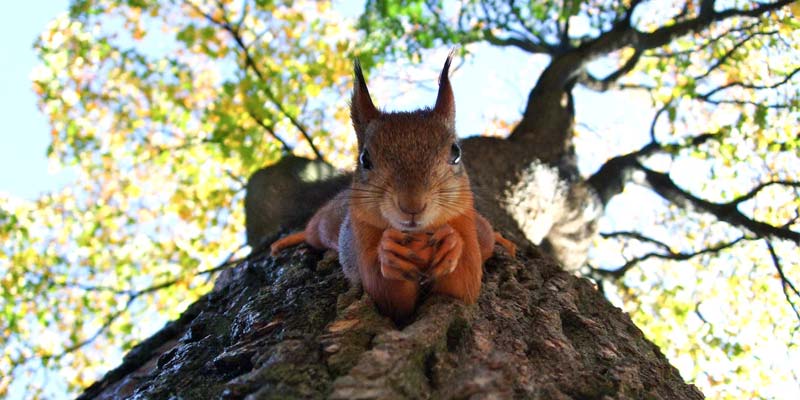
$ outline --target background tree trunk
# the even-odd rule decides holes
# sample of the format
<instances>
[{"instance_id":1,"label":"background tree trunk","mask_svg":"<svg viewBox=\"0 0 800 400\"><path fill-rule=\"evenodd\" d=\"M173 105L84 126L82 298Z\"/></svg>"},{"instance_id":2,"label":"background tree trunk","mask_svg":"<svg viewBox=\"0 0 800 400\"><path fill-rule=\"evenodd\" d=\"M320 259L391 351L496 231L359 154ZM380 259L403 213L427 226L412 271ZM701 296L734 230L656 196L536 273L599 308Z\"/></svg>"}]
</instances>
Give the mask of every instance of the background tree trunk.
<instances>
[{"instance_id":1,"label":"background tree trunk","mask_svg":"<svg viewBox=\"0 0 800 400\"><path fill-rule=\"evenodd\" d=\"M333 253L323 254L301 245L275 258L259 254L222 273L213 291L188 308L182 316L130 351L121 365L85 391L79 399L144 398L154 399L265 398L474 398L603 399L612 398L697 399L704 397L694 386L685 383L655 345L646 340L627 315L608 303L589 281L570 275L533 246L523 246L517 259L509 259L501 250L486 263L482 293L476 306L466 306L445 297L431 297L420 306L415 322L399 329L379 314L359 288L350 288Z\"/></svg>"}]
</instances>

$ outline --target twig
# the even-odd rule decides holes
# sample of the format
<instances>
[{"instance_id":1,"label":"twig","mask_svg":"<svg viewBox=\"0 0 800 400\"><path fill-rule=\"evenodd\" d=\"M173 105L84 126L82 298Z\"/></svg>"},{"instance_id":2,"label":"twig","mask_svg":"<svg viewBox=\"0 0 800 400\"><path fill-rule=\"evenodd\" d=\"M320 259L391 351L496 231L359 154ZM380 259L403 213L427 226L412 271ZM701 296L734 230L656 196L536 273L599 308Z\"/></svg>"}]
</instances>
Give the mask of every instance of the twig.
<instances>
[{"instance_id":1,"label":"twig","mask_svg":"<svg viewBox=\"0 0 800 400\"><path fill-rule=\"evenodd\" d=\"M651 252L645 254L626 261L623 265L609 269L603 268L595 268L594 272L601 276L617 279L621 278L624 274L639 263L651 258L679 261L685 261L700 255L711 253L716 253L729 248L744 240L755 240L752 238L742 236L732 241L720 243L697 251L687 253L671 251L669 246L661 242L638 233L622 232L605 233L608 237L621 236L628 236L641 241L655 244L667 251L665 253Z\"/></svg>"},{"instance_id":2,"label":"twig","mask_svg":"<svg viewBox=\"0 0 800 400\"><path fill-rule=\"evenodd\" d=\"M722 86L720 86L705 93L700 95L699 98L706 100L710 99L710 97L718 92L734 87L740 87L746 89L758 90L775 89L785 84L795 76L800 70L800 66L799 68L794 69L781 80L772 84L764 85L759 85L749 84L739 81L732 82Z\"/></svg>"},{"instance_id":3,"label":"twig","mask_svg":"<svg viewBox=\"0 0 800 400\"><path fill-rule=\"evenodd\" d=\"M778 256L770 240L764 239L771 257L774 266L779 275L781 282L782 290L787 301L790 305L799 322L800 320L800 311L795 303L792 299L792 294L800 299L800 293L789 278L785 274ZM796 329L800 329L800 324L794 328Z\"/></svg>"},{"instance_id":4,"label":"twig","mask_svg":"<svg viewBox=\"0 0 800 400\"><path fill-rule=\"evenodd\" d=\"M293 148L284 140L277 134L272 125L268 125L264 123L262 119L256 116L254 112L247 106L247 112L250 117L261 127L266 131L275 139L280 143L284 150L286 152L290 154L293 153Z\"/></svg>"}]
</instances>

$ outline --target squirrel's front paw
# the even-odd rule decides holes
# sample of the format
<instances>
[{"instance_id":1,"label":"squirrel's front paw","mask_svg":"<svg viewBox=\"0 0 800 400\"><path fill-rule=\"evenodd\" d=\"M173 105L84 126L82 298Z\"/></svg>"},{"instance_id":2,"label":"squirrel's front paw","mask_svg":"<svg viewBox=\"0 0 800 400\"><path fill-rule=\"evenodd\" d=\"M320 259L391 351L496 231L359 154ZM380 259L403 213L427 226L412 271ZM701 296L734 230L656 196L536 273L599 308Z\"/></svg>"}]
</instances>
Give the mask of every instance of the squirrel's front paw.
<instances>
[{"instance_id":1,"label":"squirrel's front paw","mask_svg":"<svg viewBox=\"0 0 800 400\"><path fill-rule=\"evenodd\" d=\"M457 266L462 253L464 242L460 235L449 225L444 225L436 230L431 238L431 243L434 243L435 251L429 272L430 280L434 280L453 272Z\"/></svg>"},{"instance_id":2,"label":"squirrel's front paw","mask_svg":"<svg viewBox=\"0 0 800 400\"><path fill-rule=\"evenodd\" d=\"M423 270L429 265L432 252L430 247L424 245L420 246L418 242L426 244L423 239L389 228L384 231L379 246L378 252L382 275L387 279L398 280L418 281Z\"/></svg>"}]
</instances>

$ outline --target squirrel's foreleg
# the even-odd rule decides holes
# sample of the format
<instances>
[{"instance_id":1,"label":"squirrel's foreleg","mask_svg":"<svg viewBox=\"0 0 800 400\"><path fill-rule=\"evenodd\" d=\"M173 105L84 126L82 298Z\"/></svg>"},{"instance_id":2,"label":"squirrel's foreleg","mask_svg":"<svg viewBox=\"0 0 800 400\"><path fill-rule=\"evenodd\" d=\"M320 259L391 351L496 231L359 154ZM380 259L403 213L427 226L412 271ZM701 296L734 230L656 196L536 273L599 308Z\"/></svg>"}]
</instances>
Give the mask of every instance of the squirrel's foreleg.
<instances>
[{"instance_id":1,"label":"squirrel's foreleg","mask_svg":"<svg viewBox=\"0 0 800 400\"><path fill-rule=\"evenodd\" d=\"M339 231L345 217L347 206L348 191L346 190L337 195L316 212L306 225L304 231L291 234L276 241L270 246L272 256L274 256L283 249L305 242L317 249L327 249L338 250Z\"/></svg>"},{"instance_id":2,"label":"squirrel's foreleg","mask_svg":"<svg viewBox=\"0 0 800 400\"><path fill-rule=\"evenodd\" d=\"M272 256L276 256L279 252L286 248L292 247L297 245L306 241L306 236L305 231L301 231L284 237L272 243L270 247L271 253Z\"/></svg>"},{"instance_id":3,"label":"squirrel's foreleg","mask_svg":"<svg viewBox=\"0 0 800 400\"><path fill-rule=\"evenodd\" d=\"M382 314L390 317L398 323L413 314L419 297L419 272L414 263L414 252L407 247L405 235L391 229L381 229L362 223L354 223L351 215L344 222L340 236L340 259L349 278L353 281L353 272L357 272L357 277L365 291L376 305Z\"/></svg>"},{"instance_id":4,"label":"squirrel's foreleg","mask_svg":"<svg viewBox=\"0 0 800 400\"><path fill-rule=\"evenodd\" d=\"M487 219L475 211L475 218L478 240L481 250L482 260L485 261L493 254L495 244L501 245L509 254L513 259L516 255L516 245L509 240L503 237L501 233L494 230Z\"/></svg>"},{"instance_id":5,"label":"squirrel's foreleg","mask_svg":"<svg viewBox=\"0 0 800 400\"><path fill-rule=\"evenodd\" d=\"M475 221L473 215L463 215L448 222L448 227L441 228L437 232L442 232L443 239L439 241L430 272L434 279L432 293L441 293L457 298L468 304L472 304L477 300L481 284L483 259L476 229ZM433 237L438 238L436 232Z\"/></svg>"}]
</instances>

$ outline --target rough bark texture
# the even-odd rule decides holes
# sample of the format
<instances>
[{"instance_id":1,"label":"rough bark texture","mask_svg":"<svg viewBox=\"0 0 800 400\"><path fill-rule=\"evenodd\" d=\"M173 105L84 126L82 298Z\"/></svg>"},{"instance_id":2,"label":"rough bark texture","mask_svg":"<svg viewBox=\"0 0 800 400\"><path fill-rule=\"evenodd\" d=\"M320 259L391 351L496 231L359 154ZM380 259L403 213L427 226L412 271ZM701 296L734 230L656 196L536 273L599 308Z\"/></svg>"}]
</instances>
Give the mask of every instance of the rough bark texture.
<instances>
[{"instance_id":1,"label":"rough bark texture","mask_svg":"<svg viewBox=\"0 0 800 400\"><path fill-rule=\"evenodd\" d=\"M415 322L399 328L378 313L358 288L350 288L334 255L321 253L300 245L278 257L256 256L222 273L213 290L158 333L133 349L125 358L123 364L86 390L80 399L132 398L137 399L283 398L388 399L418 398L651 399L699 399L703 396L693 385L687 385L654 344L647 341L626 314L609 304L590 282L563 271L549 258L530 245L514 260L500 252L487 262L482 292L477 306L465 306L445 297L431 297L420 306Z\"/></svg>"}]
</instances>

